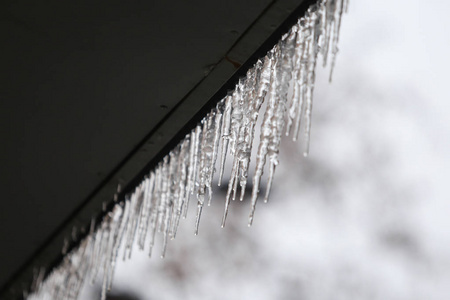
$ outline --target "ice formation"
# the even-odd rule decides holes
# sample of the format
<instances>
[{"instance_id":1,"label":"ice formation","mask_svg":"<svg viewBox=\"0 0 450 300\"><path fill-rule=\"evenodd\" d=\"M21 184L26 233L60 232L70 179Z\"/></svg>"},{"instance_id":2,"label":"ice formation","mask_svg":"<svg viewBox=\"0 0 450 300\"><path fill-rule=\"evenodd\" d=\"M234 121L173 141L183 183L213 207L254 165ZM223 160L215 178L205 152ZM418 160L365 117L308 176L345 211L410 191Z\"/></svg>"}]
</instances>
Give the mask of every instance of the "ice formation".
<instances>
[{"instance_id":1,"label":"ice formation","mask_svg":"<svg viewBox=\"0 0 450 300\"><path fill-rule=\"evenodd\" d=\"M189 202L197 201L197 212L195 224L195 234L197 234L201 215L205 204L211 204L213 177L217 174L219 186L222 182L226 159L230 160L232 167L225 200L225 207L222 223L224 227L231 200L244 198L256 128L260 124L260 137L256 152L256 167L254 172L248 225L252 225L263 173L268 171L267 186L264 201L268 200L278 160L279 149L282 136L292 134L293 140L297 140L302 127L305 144L304 155L308 155L315 74L318 55L322 55L325 66L330 54L331 64L330 80L338 49L337 45L342 14L346 9L348 0L322 0L309 8L307 12L264 57L259 59L228 95L170 152L163 159L124 201L117 203L99 225L92 222L90 232L77 248L66 254L62 263L44 278L43 271L37 273L28 299L76 299L86 277L93 283L102 274L102 300L106 298L106 293L111 287L117 259L130 259L134 244L151 255L157 231L163 235L162 257L164 256L168 240L175 238L180 219L187 216ZM264 114L258 124L258 118L264 103L266 102ZM216 160L220 163L216 174Z\"/></svg>"}]
</instances>

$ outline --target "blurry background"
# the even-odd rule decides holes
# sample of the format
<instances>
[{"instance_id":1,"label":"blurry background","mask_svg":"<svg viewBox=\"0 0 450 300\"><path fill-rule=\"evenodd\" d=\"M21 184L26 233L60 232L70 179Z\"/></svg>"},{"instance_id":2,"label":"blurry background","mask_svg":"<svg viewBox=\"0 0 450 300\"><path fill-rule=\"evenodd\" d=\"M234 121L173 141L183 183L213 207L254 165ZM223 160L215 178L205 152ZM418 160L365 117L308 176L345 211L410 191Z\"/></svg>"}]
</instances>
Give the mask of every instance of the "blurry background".
<instances>
[{"instance_id":1,"label":"blurry background","mask_svg":"<svg viewBox=\"0 0 450 300\"><path fill-rule=\"evenodd\" d=\"M249 202L232 202L226 229L220 228L225 192L217 190L211 207L204 209L199 236L194 236L193 209L188 219L183 221L176 239L170 242L165 259L160 259L157 248L151 260L146 254L135 250L132 260L117 266L113 290L107 299L386 299L450 299L450 202L448 189L450 166L450 110L448 82L450 34L449 4L443 1L386 1L350 0L349 13L343 17L339 53L332 84L327 83L328 70L318 69L314 106L310 157L302 157L303 144L285 138L270 203L259 202L253 227L247 228ZM79 299L98 299L100 285L87 286Z\"/></svg>"}]
</instances>

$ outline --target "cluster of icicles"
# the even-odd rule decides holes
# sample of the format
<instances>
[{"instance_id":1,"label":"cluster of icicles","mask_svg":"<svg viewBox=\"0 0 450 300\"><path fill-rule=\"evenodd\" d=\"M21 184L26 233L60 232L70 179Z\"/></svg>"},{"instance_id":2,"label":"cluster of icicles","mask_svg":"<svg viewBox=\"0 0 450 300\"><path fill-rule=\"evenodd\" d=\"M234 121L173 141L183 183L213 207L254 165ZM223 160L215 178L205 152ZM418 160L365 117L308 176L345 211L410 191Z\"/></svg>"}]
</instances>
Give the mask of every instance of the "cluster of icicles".
<instances>
[{"instance_id":1,"label":"cluster of icicles","mask_svg":"<svg viewBox=\"0 0 450 300\"><path fill-rule=\"evenodd\" d=\"M217 173L220 186L227 157L232 160L232 168L225 201L225 209L222 221L224 227L231 198L243 199L246 187L255 129L263 101L267 102L260 129L260 141L256 153L256 167L253 179L249 224L252 224L263 172L268 169L267 185L264 200L268 199L278 158L280 143L283 134L292 134L294 141L298 138L301 122L305 141L305 156L308 152L315 71L318 55L322 55L325 66L330 52L332 70L334 64L342 13L346 10L347 0L321 0L308 11L275 46L248 71L245 77L240 79L234 90L218 103L216 107L157 165L126 200L115 205L98 226L91 224L91 231L76 249L66 254L63 262L44 279L43 272L38 272L28 299L76 299L86 278L93 284L99 273L103 275L101 299L105 299L107 291L111 288L117 258L130 259L133 244L143 251L146 244L150 255L154 246L156 232L161 232L163 236L162 256L164 256L168 239L175 238L181 216L186 218L190 197L196 194L197 206L195 234L197 234L203 206L211 202L213 177ZM291 90L292 97L287 97L290 84ZM216 173L216 160L220 167Z\"/></svg>"}]
</instances>

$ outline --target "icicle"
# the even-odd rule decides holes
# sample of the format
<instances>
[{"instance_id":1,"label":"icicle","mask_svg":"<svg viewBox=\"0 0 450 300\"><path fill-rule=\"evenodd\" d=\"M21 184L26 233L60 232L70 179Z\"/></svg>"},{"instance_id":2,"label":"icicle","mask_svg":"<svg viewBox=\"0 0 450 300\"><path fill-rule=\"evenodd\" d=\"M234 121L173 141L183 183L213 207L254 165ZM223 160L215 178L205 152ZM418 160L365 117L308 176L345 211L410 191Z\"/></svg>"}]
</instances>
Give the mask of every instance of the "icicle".
<instances>
[{"instance_id":1,"label":"icicle","mask_svg":"<svg viewBox=\"0 0 450 300\"><path fill-rule=\"evenodd\" d=\"M221 132L222 114L222 108L224 103L223 99L217 106L217 110L215 118L213 144L213 150L211 163L210 172L208 180L208 206L212 205L211 204L212 196L212 182L214 175L215 171L215 167L218 154L218 148L220 137Z\"/></svg>"},{"instance_id":2,"label":"icicle","mask_svg":"<svg viewBox=\"0 0 450 300\"><path fill-rule=\"evenodd\" d=\"M322 4L319 10L319 15L321 18L320 23L321 21L323 34L320 38L319 46L320 48L320 52L323 58L323 67L326 67L328 59L328 55L330 42L330 38L332 30L334 18L334 13L336 4L335 1L330 1ZM323 9L325 5L327 8Z\"/></svg>"},{"instance_id":3,"label":"icicle","mask_svg":"<svg viewBox=\"0 0 450 300\"><path fill-rule=\"evenodd\" d=\"M178 167L177 173L179 177L178 186L178 200L176 206L174 221L172 225L171 234L172 238L176 237L177 230L184 205L188 193L186 179L187 181L187 176L188 150L190 137L188 135L182 142L179 156Z\"/></svg>"},{"instance_id":4,"label":"icicle","mask_svg":"<svg viewBox=\"0 0 450 300\"><path fill-rule=\"evenodd\" d=\"M175 181L173 184L175 185L175 192L173 196L174 201L173 208L172 221L171 219L169 234L171 239L175 238L183 209L186 186L186 180L187 176L186 167L186 153L188 145L188 140L184 139L179 146L180 150L178 155L173 158L176 162Z\"/></svg>"},{"instance_id":5,"label":"icicle","mask_svg":"<svg viewBox=\"0 0 450 300\"><path fill-rule=\"evenodd\" d=\"M348 7L348 0L337 0L338 2L336 5L338 11L337 15L337 21L335 18L334 23L334 28L332 46L332 63L331 63L329 80L331 83L332 79L332 76L335 65L336 57L339 50L337 45L338 45L341 23L342 15L344 11L347 11Z\"/></svg>"},{"instance_id":6,"label":"icicle","mask_svg":"<svg viewBox=\"0 0 450 300\"><path fill-rule=\"evenodd\" d=\"M197 197L197 209L194 234L198 234L199 224L205 201L210 205L212 197L212 183L216 172L215 166L219 156L218 186L222 184L227 158L232 163L225 201L225 206L221 226L225 226L231 200L235 199L240 187L239 200L244 200L256 127L260 112L262 116L259 143L256 150L255 169L252 181L253 185L250 200L250 211L248 225L252 224L263 175L267 167L268 171L264 201L269 199L277 166L282 135L292 134L292 140L297 140L301 127L304 135L305 155L309 152L315 73L318 55L322 55L324 67L330 59L330 81L335 63L342 13L348 9L348 0L321 0L316 4L310 7L306 13L263 58L259 59L236 85L175 148L166 155L130 194L125 195L125 200L119 203L118 192L113 197L114 208L96 225L93 218L88 236L81 241L78 247L69 252L66 244L64 260L44 278L44 271L37 272L30 294L25 293L28 299L76 299L86 277L93 284L99 272L104 275L101 286L101 299L105 299L107 291L111 289L119 249L123 249L123 259L130 258L135 243L139 250L144 250L147 237L149 257L155 244L157 231L163 234L162 257L166 252L168 240L175 238L181 217L186 218L191 195ZM288 89L292 84L292 97L288 98ZM266 101L265 111L261 113L262 103Z\"/></svg>"},{"instance_id":7,"label":"icicle","mask_svg":"<svg viewBox=\"0 0 450 300\"><path fill-rule=\"evenodd\" d=\"M128 259L132 258L131 257L134 242L138 225L139 220L139 216L141 215L143 199L144 198L143 191L143 185L141 184L132 195L131 203L132 205L130 218L128 224L129 224L125 249L124 252L124 261L127 256L128 251Z\"/></svg>"},{"instance_id":8,"label":"icicle","mask_svg":"<svg viewBox=\"0 0 450 300\"><path fill-rule=\"evenodd\" d=\"M311 120L313 100L313 96L315 76L315 70L317 59L318 51L318 45L320 34L320 20L316 14L312 14L310 22L307 26L310 26L312 32L309 38L309 51L308 55L309 57L308 62L306 90L306 97L305 122L306 120L305 129L305 147L304 156L307 156L309 153L310 137L311 127Z\"/></svg>"},{"instance_id":9,"label":"icicle","mask_svg":"<svg viewBox=\"0 0 450 300\"><path fill-rule=\"evenodd\" d=\"M196 137L195 130L192 130L190 134L190 146L189 155L188 174L187 185L186 194L186 198L185 202L183 206L183 217L186 218L188 207L190 195L191 195L194 188L195 176L195 167L194 163L195 161L194 156L197 142Z\"/></svg>"},{"instance_id":10,"label":"icicle","mask_svg":"<svg viewBox=\"0 0 450 300\"><path fill-rule=\"evenodd\" d=\"M309 37L311 34L310 29L305 26L306 22L303 18L299 22L299 31L297 43L297 51L300 57L299 60L299 64L297 74L298 79L297 84L297 90L298 96L296 95L294 96L298 97L298 101L295 120L296 120L295 127L293 135L293 140L297 141L301 123L304 112L305 94L307 79L308 50L309 49L310 41Z\"/></svg>"},{"instance_id":11,"label":"icicle","mask_svg":"<svg viewBox=\"0 0 450 300\"><path fill-rule=\"evenodd\" d=\"M213 163L213 156L215 144L215 139L214 135L216 131L214 127L216 123L214 121L215 117L215 113L210 113L203 122L200 157L199 170L198 176L199 178L199 184L197 194L197 213L195 227L195 234L198 235L198 228L201 215L205 199L205 196L208 192L208 198L211 194L211 183L212 179L210 178L212 171L210 170L214 168Z\"/></svg>"},{"instance_id":12,"label":"icicle","mask_svg":"<svg viewBox=\"0 0 450 300\"><path fill-rule=\"evenodd\" d=\"M194 167L193 165L194 172L193 176L194 182L191 193L193 195L196 188L199 184L199 154L201 143L201 139L202 127L201 125L197 125L197 126L195 130L196 139L195 137L196 142L194 146Z\"/></svg>"},{"instance_id":13,"label":"icicle","mask_svg":"<svg viewBox=\"0 0 450 300\"><path fill-rule=\"evenodd\" d=\"M103 279L102 286L101 299L104 300L106 299L106 293L111 285L113 270L115 265L115 261L114 257L116 248L116 244L120 231L120 227L123 216L123 209L118 205L116 205L113 211L109 215L111 221L110 222L109 229L110 233L106 251L104 254L106 258L104 264Z\"/></svg>"},{"instance_id":14,"label":"icicle","mask_svg":"<svg viewBox=\"0 0 450 300\"><path fill-rule=\"evenodd\" d=\"M161 255L163 258L164 256L167 243L168 234L168 220L170 216L169 214L170 204L170 172L169 159L169 155L166 155L163 159L162 169L161 188L161 202L159 207L158 216L158 232L163 233L163 247Z\"/></svg>"},{"instance_id":15,"label":"icicle","mask_svg":"<svg viewBox=\"0 0 450 300\"><path fill-rule=\"evenodd\" d=\"M180 192L181 194L180 187L181 176L180 165L180 158L181 144L179 144L175 150L170 152L171 168L171 200L172 204L168 229L168 236L170 239L174 239L174 225L176 221L180 198Z\"/></svg>"},{"instance_id":16,"label":"icicle","mask_svg":"<svg viewBox=\"0 0 450 300\"><path fill-rule=\"evenodd\" d=\"M184 218L186 217L189 203L190 199L190 195L193 195L195 188L197 184L198 168L198 155L200 142L201 126L197 124L197 127L191 132L190 151L189 173L188 182L188 194L184 209Z\"/></svg>"},{"instance_id":17,"label":"icicle","mask_svg":"<svg viewBox=\"0 0 450 300\"><path fill-rule=\"evenodd\" d=\"M269 177L264 202L268 202L269 195L272 185L275 169L278 164L278 157L282 134L285 123L284 119L286 111L287 99L287 95L291 78L293 63L292 59L294 55L296 33L294 30L285 35L279 44L280 46L278 55L279 57L276 66L275 89L276 87L276 106L274 118L272 118L272 134L268 148L268 153L270 164L269 171Z\"/></svg>"},{"instance_id":18,"label":"icicle","mask_svg":"<svg viewBox=\"0 0 450 300\"><path fill-rule=\"evenodd\" d=\"M148 195L151 183L149 178L145 178L143 184L143 193L142 208L140 211L138 224L137 237L137 243L139 247L140 250L143 250L144 246L145 238L146 234L146 226L148 222L149 208L149 195Z\"/></svg>"},{"instance_id":19,"label":"icicle","mask_svg":"<svg viewBox=\"0 0 450 300\"><path fill-rule=\"evenodd\" d=\"M257 94L259 90L261 70L262 64L260 60L258 60L254 67L248 71L243 92L243 97L248 100L244 102L244 109L243 124L241 131L237 156L239 163L240 171L239 169L240 176L239 181L241 192L240 197L240 201L243 201L247 184L248 170L250 164L252 144L253 144L254 130L258 116L258 113L264 98L259 98Z\"/></svg>"},{"instance_id":20,"label":"icicle","mask_svg":"<svg viewBox=\"0 0 450 300\"><path fill-rule=\"evenodd\" d=\"M161 198L159 207L158 208L158 215L157 224L158 232L163 232L165 228L164 225L165 225L165 221L166 209L168 202L168 191L170 182L169 165L169 156L167 155L163 158L163 162L161 168L161 183L160 198Z\"/></svg>"},{"instance_id":21,"label":"icicle","mask_svg":"<svg viewBox=\"0 0 450 300\"><path fill-rule=\"evenodd\" d=\"M276 99L275 95L276 89L276 74L277 70L276 65L278 61L277 57L278 53L278 45L268 54L268 58L272 61L270 65L271 67L271 75L268 88L268 104L263 118L260 137L260 142L256 158L256 165L255 174L253 178L253 186L251 200L251 211L249 217L249 225L252 224L258 195L261 178L263 174L266 161L266 157L268 152L268 147L270 142L270 138L273 134L271 125L271 121L274 115L276 107Z\"/></svg>"},{"instance_id":22,"label":"icicle","mask_svg":"<svg viewBox=\"0 0 450 300\"><path fill-rule=\"evenodd\" d=\"M225 108L223 120L222 125L222 138L221 151L220 149L221 155L221 159L218 184L220 186L222 181L226 158L230 136L231 118L231 114L232 98L230 95L226 97L225 104Z\"/></svg>"},{"instance_id":23,"label":"icicle","mask_svg":"<svg viewBox=\"0 0 450 300\"><path fill-rule=\"evenodd\" d=\"M162 162L157 167L155 171L155 185L152 198L153 198L151 213L150 231L149 252L149 256L151 256L155 240L156 231L158 230L158 216L161 204L162 198L161 188L162 184Z\"/></svg>"},{"instance_id":24,"label":"icicle","mask_svg":"<svg viewBox=\"0 0 450 300\"><path fill-rule=\"evenodd\" d=\"M98 229L96 233L95 238L94 252L92 257L91 276L91 284L93 285L100 267L102 259L102 250L105 238L104 239L104 235L106 235L105 229L108 223L104 222L103 221L101 228Z\"/></svg>"},{"instance_id":25,"label":"icicle","mask_svg":"<svg viewBox=\"0 0 450 300\"><path fill-rule=\"evenodd\" d=\"M227 191L226 198L225 209L222 221L222 227L224 227L229 205L231 199L235 200L237 191L237 186L241 169L240 168L240 156L242 156L245 130L244 117L244 113L248 105L248 98L244 96L245 91L244 87L246 83L241 78L232 95L231 102L232 103L231 120L230 141L231 153L234 157L232 169Z\"/></svg>"},{"instance_id":26,"label":"icicle","mask_svg":"<svg viewBox=\"0 0 450 300\"><path fill-rule=\"evenodd\" d=\"M117 261L119 249L122 242L123 237L126 226L127 225L130 212L130 207L129 202L124 203L124 208L120 210L120 216L117 222L117 233L116 233L111 253L110 264L110 270L108 276L109 280L108 281L107 290L109 291L111 288L114 275L115 266Z\"/></svg>"},{"instance_id":27,"label":"icicle","mask_svg":"<svg viewBox=\"0 0 450 300\"><path fill-rule=\"evenodd\" d=\"M155 182L154 174L155 173L151 172L148 179L145 190L144 197L144 201L145 205L142 210L145 210L145 218L140 222L139 243L139 248L140 250L144 250L145 242L150 221L151 210L152 204L152 193L154 186L154 180ZM128 217L128 214L126 214L126 217ZM126 206L125 209L128 207L130 206Z\"/></svg>"},{"instance_id":28,"label":"icicle","mask_svg":"<svg viewBox=\"0 0 450 300\"><path fill-rule=\"evenodd\" d=\"M286 137L290 134L292 126L300 109L300 87L299 83L300 73L301 60L303 48L302 41L302 37L301 33L299 29L299 25L298 23L292 28L292 32L296 32L296 37L294 50L293 63L293 70L292 74L293 80L292 79L293 88L293 92L291 101L291 105L288 114L288 121L286 129Z\"/></svg>"}]
</instances>

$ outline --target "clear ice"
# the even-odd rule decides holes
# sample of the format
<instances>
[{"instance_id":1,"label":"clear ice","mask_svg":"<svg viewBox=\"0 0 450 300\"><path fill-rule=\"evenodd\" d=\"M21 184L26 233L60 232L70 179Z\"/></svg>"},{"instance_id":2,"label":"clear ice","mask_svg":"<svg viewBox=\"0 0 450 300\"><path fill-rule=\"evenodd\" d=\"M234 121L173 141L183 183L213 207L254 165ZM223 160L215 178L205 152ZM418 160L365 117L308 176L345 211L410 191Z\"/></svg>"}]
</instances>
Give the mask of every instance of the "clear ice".
<instances>
[{"instance_id":1,"label":"clear ice","mask_svg":"<svg viewBox=\"0 0 450 300\"><path fill-rule=\"evenodd\" d=\"M201 214L206 203L211 205L213 179L216 174L216 161L218 161L218 185L222 184L227 157L231 163L231 171L225 201L225 207L222 219L222 228L225 224L231 200L244 200L254 139L259 125L260 138L257 145L248 224L252 224L264 171L268 173L264 202L268 201L278 160L281 139L284 133L297 140L302 127L304 140L304 156L308 155L316 64L320 53L324 66L331 60L330 82L335 63L342 14L347 10L348 0L322 0L309 8L307 12L280 40L264 57L258 60L238 82L233 90L212 109L204 118L147 176L124 201L118 202L99 224L92 222L89 234L80 243L78 247L65 255L64 260L45 277L44 269L37 270L29 295L24 295L29 299L76 299L87 277L92 284L102 275L101 299L105 299L107 291L111 289L115 266L119 257L125 260L130 259L134 243L141 251L148 247L147 252L151 255L157 232L162 234L162 257L164 257L168 241L175 238L180 219L186 217L190 200L195 196L197 203L197 212L194 233L198 234ZM261 112L262 120L258 120Z\"/></svg>"}]
</instances>

